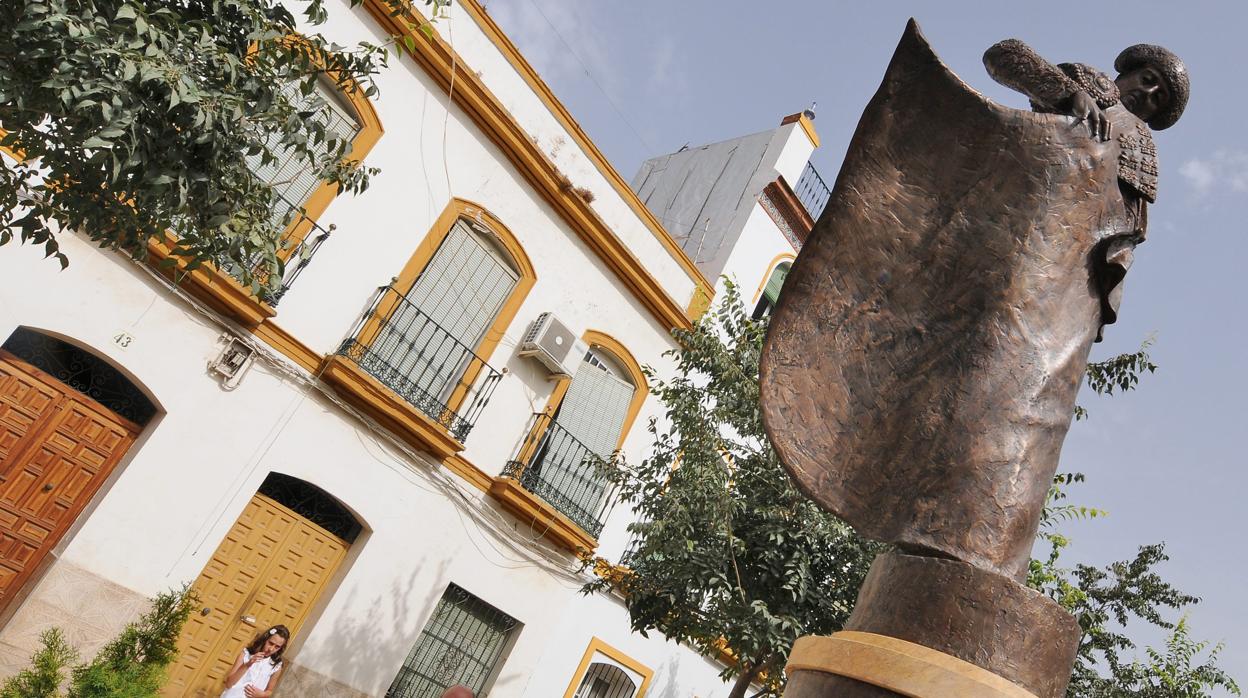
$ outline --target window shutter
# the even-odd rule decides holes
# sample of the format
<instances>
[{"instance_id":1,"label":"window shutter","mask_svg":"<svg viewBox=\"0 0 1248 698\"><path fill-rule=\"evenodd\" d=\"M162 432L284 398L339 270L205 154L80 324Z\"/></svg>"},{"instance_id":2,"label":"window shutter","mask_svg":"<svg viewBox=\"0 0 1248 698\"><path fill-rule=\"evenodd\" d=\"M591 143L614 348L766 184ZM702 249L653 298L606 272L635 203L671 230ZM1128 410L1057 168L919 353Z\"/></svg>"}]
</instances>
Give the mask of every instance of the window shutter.
<instances>
[{"instance_id":1,"label":"window shutter","mask_svg":"<svg viewBox=\"0 0 1248 698\"><path fill-rule=\"evenodd\" d=\"M788 274L791 267L791 263L780 263L774 270L766 285L763 294L766 298L771 306L775 305Z\"/></svg>"},{"instance_id":2,"label":"window shutter","mask_svg":"<svg viewBox=\"0 0 1248 698\"><path fill-rule=\"evenodd\" d=\"M607 460L616 449L635 391L633 384L611 373L597 358L591 349L571 383L559 407L555 422L595 455ZM554 444L543 463L540 476L553 489L557 489L565 503L591 516L598 511L608 484L604 477L590 464L584 462L584 453L565 444Z\"/></svg>"},{"instance_id":3,"label":"window shutter","mask_svg":"<svg viewBox=\"0 0 1248 698\"><path fill-rule=\"evenodd\" d=\"M500 259L489 243L462 220L458 220L406 294L409 304L398 304L374 343L390 368L408 380L431 398L444 401L459 379L470 356L516 285L519 275Z\"/></svg>"},{"instance_id":4,"label":"window shutter","mask_svg":"<svg viewBox=\"0 0 1248 698\"><path fill-rule=\"evenodd\" d=\"M276 193L281 197L275 204L272 222L280 227L290 207L302 207L321 184L320 174L305 163L297 159L289 150L277 153L277 159L265 166L258 155L248 157L252 171L259 179L272 185ZM282 90L285 95L300 111L316 111L315 119L324 125L328 133L340 140L346 140L349 144L361 130L358 120L338 103L338 97L333 94L334 87L318 81L312 93L306 96L301 93L297 84L291 83ZM325 141L312 146L322 157L331 151ZM280 143L280 137L272 136L269 142L270 148L277 149Z\"/></svg>"}]
</instances>

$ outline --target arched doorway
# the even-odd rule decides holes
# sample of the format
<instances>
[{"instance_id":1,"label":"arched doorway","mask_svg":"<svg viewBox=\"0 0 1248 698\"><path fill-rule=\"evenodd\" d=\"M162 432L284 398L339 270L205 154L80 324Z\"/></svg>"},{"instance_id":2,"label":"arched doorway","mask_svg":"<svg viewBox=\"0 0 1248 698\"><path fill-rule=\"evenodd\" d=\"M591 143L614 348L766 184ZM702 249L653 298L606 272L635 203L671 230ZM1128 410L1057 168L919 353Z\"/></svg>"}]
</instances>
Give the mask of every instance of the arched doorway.
<instances>
[{"instance_id":1,"label":"arched doorway","mask_svg":"<svg viewBox=\"0 0 1248 698\"><path fill-rule=\"evenodd\" d=\"M281 623L297 634L320 594L325 590L361 529L359 521L338 500L314 485L284 474L270 473L215 551L193 585L202 611L190 617L179 640L179 659L170 669L165 694L169 696L200 696L215 698L223 691L223 679L239 652L258 632Z\"/></svg>"},{"instance_id":2,"label":"arched doorway","mask_svg":"<svg viewBox=\"0 0 1248 698\"><path fill-rule=\"evenodd\" d=\"M137 386L104 360L72 344L34 330L19 328L0 347L0 617L14 600L51 549L55 547L134 442L144 425L156 414L156 408Z\"/></svg>"}]
</instances>

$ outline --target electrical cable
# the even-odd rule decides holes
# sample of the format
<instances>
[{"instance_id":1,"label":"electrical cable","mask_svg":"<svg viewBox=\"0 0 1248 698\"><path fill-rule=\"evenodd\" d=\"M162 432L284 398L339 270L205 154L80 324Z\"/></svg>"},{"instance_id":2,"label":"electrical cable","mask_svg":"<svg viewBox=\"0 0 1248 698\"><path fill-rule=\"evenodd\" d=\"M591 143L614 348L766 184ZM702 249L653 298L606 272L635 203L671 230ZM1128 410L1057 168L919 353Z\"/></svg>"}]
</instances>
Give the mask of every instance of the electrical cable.
<instances>
[{"instance_id":1,"label":"electrical cable","mask_svg":"<svg viewBox=\"0 0 1248 698\"><path fill-rule=\"evenodd\" d=\"M644 138L626 117L619 106L598 81L591 72L586 63L572 47L542 9L536 0L529 0L529 2L552 30L556 36L572 56L580 65L583 71L590 80L603 95L616 114L649 152L657 152L657 149Z\"/></svg>"},{"instance_id":2,"label":"electrical cable","mask_svg":"<svg viewBox=\"0 0 1248 698\"><path fill-rule=\"evenodd\" d=\"M396 437L370 417L343 401L318 379L318 375L307 372L270 348L230 319L207 307L165 277L143 264L137 264L150 276L165 287L203 318L234 335L255 352L267 367L304 389L294 404L273 426L257 448L259 452L240 473L240 483L227 498L234 499L279 438L311 391L326 399L364 425L372 441L399 451L411 460L399 467L370 454L379 463L397 473L427 477L432 488L412 483L427 492L441 494L452 502L461 518L466 515L481 528L487 545L502 559L518 564L514 567L496 564L479 546L466 524L465 529L469 541L488 562L503 569L513 569L520 566L537 567L579 587L587 580L576 563L571 563L562 552L552 548L540 538L519 536L514 524L491 506L483 506L463 492L462 485L441 467ZM205 539L225 514L221 511L211 524L197 534ZM174 563L174 567L187 556L185 549ZM201 539L192 555L198 554Z\"/></svg>"}]
</instances>

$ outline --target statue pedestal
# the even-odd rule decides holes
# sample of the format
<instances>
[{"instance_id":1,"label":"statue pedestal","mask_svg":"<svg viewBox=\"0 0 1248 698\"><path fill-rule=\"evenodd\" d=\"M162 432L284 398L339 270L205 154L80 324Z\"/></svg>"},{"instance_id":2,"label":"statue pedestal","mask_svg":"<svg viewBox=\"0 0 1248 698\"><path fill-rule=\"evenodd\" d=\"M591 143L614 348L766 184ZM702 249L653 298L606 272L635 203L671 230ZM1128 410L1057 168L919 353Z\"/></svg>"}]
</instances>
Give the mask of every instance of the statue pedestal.
<instances>
[{"instance_id":1,"label":"statue pedestal","mask_svg":"<svg viewBox=\"0 0 1248 698\"><path fill-rule=\"evenodd\" d=\"M828 637L802 637L794 646L787 669L789 679L784 698L953 698L1063 698L1081 633L1075 619L1052 600L1006 577L955 560L889 553L876 559L860 592L857 604L844 632Z\"/></svg>"}]
</instances>

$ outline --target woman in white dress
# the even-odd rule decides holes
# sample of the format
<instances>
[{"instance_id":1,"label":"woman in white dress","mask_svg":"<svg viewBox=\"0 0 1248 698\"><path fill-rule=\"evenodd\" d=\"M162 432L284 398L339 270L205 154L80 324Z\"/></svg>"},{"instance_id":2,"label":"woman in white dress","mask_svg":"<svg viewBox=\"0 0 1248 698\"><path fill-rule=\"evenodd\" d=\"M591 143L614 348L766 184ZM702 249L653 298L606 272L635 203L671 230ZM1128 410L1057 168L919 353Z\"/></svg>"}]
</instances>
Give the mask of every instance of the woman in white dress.
<instances>
[{"instance_id":1,"label":"woman in white dress","mask_svg":"<svg viewBox=\"0 0 1248 698\"><path fill-rule=\"evenodd\" d=\"M289 630L283 625L276 625L258 634L248 646L242 651L225 679L225 690L220 698L270 698L277 685L283 667L281 657L290 636Z\"/></svg>"}]
</instances>

